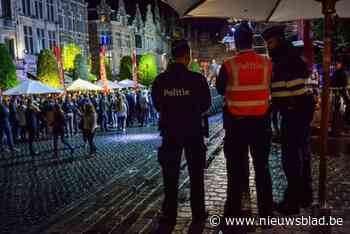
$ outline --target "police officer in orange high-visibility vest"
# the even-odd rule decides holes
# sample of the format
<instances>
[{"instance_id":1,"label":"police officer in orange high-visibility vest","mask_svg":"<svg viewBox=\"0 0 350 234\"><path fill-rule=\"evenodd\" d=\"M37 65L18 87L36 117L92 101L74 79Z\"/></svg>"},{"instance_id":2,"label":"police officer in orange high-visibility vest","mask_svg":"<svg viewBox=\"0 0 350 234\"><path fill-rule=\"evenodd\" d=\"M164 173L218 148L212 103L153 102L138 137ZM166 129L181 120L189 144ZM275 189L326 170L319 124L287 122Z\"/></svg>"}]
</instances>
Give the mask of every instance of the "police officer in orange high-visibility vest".
<instances>
[{"instance_id":1,"label":"police officer in orange high-visibility vest","mask_svg":"<svg viewBox=\"0 0 350 234\"><path fill-rule=\"evenodd\" d=\"M224 150L227 166L228 187L226 204L224 213L225 217L237 217L241 216L241 207L242 193L245 188L244 180L246 182L248 174L246 173L248 152L251 154L255 168L258 206L260 217L272 216L272 187L268 164L271 142L271 130L269 116L270 82L272 70L272 65L270 61L267 57L260 55L253 51L252 47L253 39L253 32L247 22L242 22L236 29L234 34L236 47L238 53L232 58L224 62L219 74L216 84L218 92L225 97L225 105L223 114L225 131Z\"/></svg>"}]
</instances>

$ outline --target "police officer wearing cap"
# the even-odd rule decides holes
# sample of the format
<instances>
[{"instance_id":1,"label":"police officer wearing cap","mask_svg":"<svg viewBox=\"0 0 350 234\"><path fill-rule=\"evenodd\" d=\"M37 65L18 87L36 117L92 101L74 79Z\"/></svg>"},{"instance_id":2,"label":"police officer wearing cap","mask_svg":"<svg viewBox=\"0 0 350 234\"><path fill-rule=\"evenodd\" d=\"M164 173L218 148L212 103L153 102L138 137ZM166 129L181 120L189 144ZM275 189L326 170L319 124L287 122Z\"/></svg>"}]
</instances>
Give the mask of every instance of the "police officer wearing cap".
<instances>
[{"instance_id":1,"label":"police officer wearing cap","mask_svg":"<svg viewBox=\"0 0 350 234\"><path fill-rule=\"evenodd\" d=\"M270 61L267 57L260 55L253 51L252 47L253 41L253 34L252 30L247 22L242 22L236 29L234 34L237 53L234 57L224 62L219 74L216 84L218 92L225 97L225 104L223 116L224 120L225 135L224 144L224 152L226 160L227 168L228 185L227 196L224 213L224 217L242 217L241 208L242 193L245 188L245 182L249 175L246 171L248 164L248 151L251 154L255 168L258 206L260 217L267 217L272 215L272 188L271 179L268 166L268 161L271 143L271 131L269 115L270 84L272 65Z\"/></svg>"},{"instance_id":2,"label":"police officer wearing cap","mask_svg":"<svg viewBox=\"0 0 350 234\"><path fill-rule=\"evenodd\" d=\"M288 186L285 192L283 202L276 206L277 211L287 215L299 213L300 207L306 207L312 204L312 194L310 164L310 155L308 152L310 127L313 116L315 106L315 102L312 93L309 93L306 86L306 82L310 75L307 65L290 42L287 41L284 34L285 26L274 26L264 31L262 35L267 43L269 53L273 63L273 73L271 87L272 104L278 108L282 116L281 127L282 157L283 167L287 178Z\"/></svg>"},{"instance_id":3,"label":"police officer wearing cap","mask_svg":"<svg viewBox=\"0 0 350 234\"><path fill-rule=\"evenodd\" d=\"M185 40L175 40L172 45L172 54L175 62L169 65L166 71L160 74L155 80L152 87L152 99L156 109L160 114L159 126L162 138L162 144L159 148L158 153L158 159L162 169L165 195L162 207L162 215L160 221L160 227L167 225L171 230L158 230L158 233L166 233L172 230L176 223L177 211L179 177L181 158L184 149L190 178L192 218L192 222L201 222L205 220L207 215L205 210L204 189L204 170L206 162L206 148L204 142L202 120L202 114L206 112L211 105L211 97L209 87L205 77L198 73L192 72L187 68L191 60L189 43Z\"/></svg>"}]
</instances>

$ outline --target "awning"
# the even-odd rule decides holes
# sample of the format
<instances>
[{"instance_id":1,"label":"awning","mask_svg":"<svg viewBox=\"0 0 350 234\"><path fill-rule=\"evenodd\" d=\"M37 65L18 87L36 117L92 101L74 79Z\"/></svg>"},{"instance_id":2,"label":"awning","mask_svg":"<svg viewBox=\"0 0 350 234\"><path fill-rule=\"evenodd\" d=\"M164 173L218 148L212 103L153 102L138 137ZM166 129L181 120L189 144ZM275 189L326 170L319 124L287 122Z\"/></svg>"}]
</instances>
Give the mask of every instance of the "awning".
<instances>
[{"instance_id":1,"label":"awning","mask_svg":"<svg viewBox=\"0 0 350 234\"><path fill-rule=\"evenodd\" d=\"M257 21L288 21L300 19L311 19L322 18L322 6L321 2L313 0L162 0L171 6L182 16L187 15L185 16L204 17L232 18L245 19ZM336 5L337 15L342 18L346 18L350 17L350 0L339 0Z\"/></svg>"}]
</instances>

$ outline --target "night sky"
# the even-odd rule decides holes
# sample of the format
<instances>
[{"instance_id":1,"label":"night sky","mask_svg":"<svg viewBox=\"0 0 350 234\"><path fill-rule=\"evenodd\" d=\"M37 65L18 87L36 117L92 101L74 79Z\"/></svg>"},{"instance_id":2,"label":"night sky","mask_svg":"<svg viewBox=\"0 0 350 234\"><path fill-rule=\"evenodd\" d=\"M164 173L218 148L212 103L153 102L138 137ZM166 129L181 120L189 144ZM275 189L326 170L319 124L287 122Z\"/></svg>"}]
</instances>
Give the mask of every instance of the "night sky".
<instances>
[{"instance_id":1,"label":"night sky","mask_svg":"<svg viewBox=\"0 0 350 234\"><path fill-rule=\"evenodd\" d=\"M191 22L192 25L200 31L209 31L211 35L221 34L222 37L223 31L227 31L227 24L226 20L221 19L205 18L195 18L193 19L183 19L186 21ZM152 9L156 0L124 0L125 5L126 7L127 13L133 17L135 13L135 9L136 3L139 3L140 9L144 19L145 19L148 4L152 4ZM158 0L158 4L160 8L161 14L169 15L174 13L173 9L163 2ZM119 0L106 0L107 3L111 5L112 9L117 10L118 6ZM89 8L93 8L100 3L101 0L86 0L89 4Z\"/></svg>"},{"instance_id":2,"label":"night sky","mask_svg":"<svg viewBox=\"0 0 350 234\"><path fill-rule=\"evenodd\" d=\"M147 5L150 4L154 5L155 0L124 0L125 6L126 6L126 10L129 15L134 16L136 3L139 3L140 9L143 16L145 18L146 13L147 9ZM168 5L158 0L158 4L160 8L161 12L168 13L174 11ZM118 6L119 0L106 0L106 1L112 8L113 9L117 10ZM94 7L99 4L101 0L84 0L89 3L89 7L93 8Z\"/></svg>"}]
</instances>

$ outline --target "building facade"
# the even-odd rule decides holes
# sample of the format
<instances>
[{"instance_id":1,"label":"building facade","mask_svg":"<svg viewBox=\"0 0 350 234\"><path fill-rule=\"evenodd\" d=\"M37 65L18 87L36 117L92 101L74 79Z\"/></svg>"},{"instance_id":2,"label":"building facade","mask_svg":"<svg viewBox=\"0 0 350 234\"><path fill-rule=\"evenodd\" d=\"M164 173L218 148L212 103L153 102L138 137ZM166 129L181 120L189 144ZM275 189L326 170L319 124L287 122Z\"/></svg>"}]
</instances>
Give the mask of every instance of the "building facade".
<instances>
[{"instance_id":1,"label":"building facade","mask_svg":"<svg viewBox=\"0 0 350 234\"><path fill-rule=\"evenodd\" d=\"M58 0L58 12L59 34L59 39L61 47L62 47L66 44L72 43L77 45L82 48L83 52L87 57L89 50L88 45L89 47L88 22L88 12L87 3L83 0Z\"/></svg>"},{"instance_id":2,"label":"building facade","mask_svg":"<svg viewBox=\"0 0 350 234\"><path fill-rule=\"evenodd\" d=\"M146 19L144 21L138 3L135 7L135 13L132 18L126 11L123 0L119 0L118 9L114 10L110 6L105 0L101 0L100 4L95 8L89 9L90 12L95 12L95 19L90 19L89 21L90 47L93 69L96 70L99 63L99 51L102 44L107 47L106 55L111 67L113 75L118 75L120 71L120 60L125 56L131 56L134 50L139 61L140 56L145 53L151 53L156 56L158 63L158 70L161 70L161 58L163 54L169 52L169 45L170 41L165 32L165 26L162 24L158 6L156 1L153 10L151 5L147 5Z\"/></svg>"},{"instance_id":3,"label":"building facade","mask_svg":"<svg viewBox=\"0 0 350 234\"><path fill-rule=\"evenodd\" d=\"M84 0L0 0L0 42L7 43L16 63L19 76L25 78L28 72L34 75L36 74L37 55L44 49L51 49L56 45L62 46L68 43L75 43L88 53L87 5Z\"/></svg>"},{"instance_id":4,"label":"building facade","mask_svg":"<svg viewBox=\"0 0 350 234\"><path fill-rule=\"evenodd\" d=\"M16 22L14 14L15 8L14 8L16 0L0 0L0 43L6 43L8 47L13 58L15 58L15 48L16 28Z\"/></svg>"}]
</instances>

